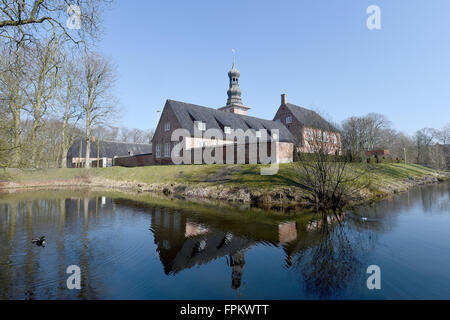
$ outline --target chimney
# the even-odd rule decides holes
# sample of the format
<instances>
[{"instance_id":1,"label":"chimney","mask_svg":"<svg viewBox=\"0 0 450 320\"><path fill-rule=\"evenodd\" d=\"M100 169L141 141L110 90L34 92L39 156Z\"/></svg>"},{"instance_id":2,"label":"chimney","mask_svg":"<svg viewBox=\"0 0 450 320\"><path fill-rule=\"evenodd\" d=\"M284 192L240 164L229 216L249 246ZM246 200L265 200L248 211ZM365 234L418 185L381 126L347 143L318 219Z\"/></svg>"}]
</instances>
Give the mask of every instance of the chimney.
<instances>
[{"instance_id":1,"label":"chimney","mask_svg":"<svg viewBox=\"0 0 450 320\"><path fill-rule=\"evenodd\" d=\"M287 98L286 94L282 94L281 97L281 105L285 105L287 102Z\"/></svg>"}]
</instances>

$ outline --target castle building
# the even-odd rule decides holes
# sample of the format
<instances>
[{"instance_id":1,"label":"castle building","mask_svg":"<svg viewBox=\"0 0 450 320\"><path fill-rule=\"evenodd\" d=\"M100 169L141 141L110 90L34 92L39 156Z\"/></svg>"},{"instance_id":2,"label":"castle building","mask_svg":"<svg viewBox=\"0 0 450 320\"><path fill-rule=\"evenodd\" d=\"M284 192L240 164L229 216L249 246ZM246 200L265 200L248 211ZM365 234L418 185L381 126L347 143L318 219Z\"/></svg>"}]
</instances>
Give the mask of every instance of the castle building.
<instances>
[{"instance_id":1,"label":"castle building","mask_svg":"<svg viewBox=\"0 0 450 320\"><path fill-rule=\"evenodd\" d=\"M281 95L281 103L272 121L249 116L248 112L251 108L242 103L242 92L239 85L240 74L234 59L232 69L228 72L229 82L226 105L218 108L211 108L174 100L167 100L161 114L152 142L152 150L151 155L146 154L145 161L139 155L117 158L114 165L132 166L166 164L174 164L172 157L172 151L176 146L180 149L180 143L172 141L172 133L178 129L182 129L188 134L183 138L182 151L191 150L223 147L224 154L227 145L245 144L245 156L243 161L234 163L248 163L252 141L256 141L259 146L262 141L261 132L265 132L265 142L269 144L269 152L273 163L284 163L293 161L293 156L296 151L305 152L316 152L318 145L327 146L327 152L331 154L341 153L341 137L339 131L315 112L287 102L286 94ZM248 136L244 142L237 142L233 133L238 131L245 132ZM201 135L211 129L217 134L213 136Z\"/></svg>"}]
</instances>

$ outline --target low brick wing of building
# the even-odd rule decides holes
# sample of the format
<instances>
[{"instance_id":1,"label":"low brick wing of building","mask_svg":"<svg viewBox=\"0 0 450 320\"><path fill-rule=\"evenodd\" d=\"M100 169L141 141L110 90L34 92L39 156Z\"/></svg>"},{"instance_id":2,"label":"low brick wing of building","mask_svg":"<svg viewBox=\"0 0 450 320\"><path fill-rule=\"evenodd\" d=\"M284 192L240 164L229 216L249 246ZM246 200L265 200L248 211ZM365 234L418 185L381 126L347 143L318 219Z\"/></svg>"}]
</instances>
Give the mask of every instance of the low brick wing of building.
<instances>
[{"instance_id":1,"label":"low brick wing of building","mask_svg":"<svg viewBox=\"0 0 450 320\"><path fill-rule=\"evenodd\" d=\"M127 143L123 142L99 140L92 139L91 144L90 157L91 167L106 167L114 165L114 159L118 157L127 157L137 155L151 155L152 151L152 145L150 144ZM67 157L67 168L76 168L85 167L86 163L86 143L85 139L76 139L68 150Z\"/></svg>"}]
</instances>

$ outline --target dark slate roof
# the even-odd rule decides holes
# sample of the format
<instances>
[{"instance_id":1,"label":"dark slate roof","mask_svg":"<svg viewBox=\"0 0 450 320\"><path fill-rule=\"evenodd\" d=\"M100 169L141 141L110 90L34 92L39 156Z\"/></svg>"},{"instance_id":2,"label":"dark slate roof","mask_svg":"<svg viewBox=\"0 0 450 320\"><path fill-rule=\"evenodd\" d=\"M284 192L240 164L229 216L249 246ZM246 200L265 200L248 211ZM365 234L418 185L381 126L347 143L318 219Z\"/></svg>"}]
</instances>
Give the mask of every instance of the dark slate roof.
<instances>
[{"instance_id":1,"label":"dark slate roof","mask_svg":"<svg viewBox=\"0 0 450 320\"><path fill-rule=\"evenodd\" d=\"M116 156L128 156L130 151L132 151L133 155L146 154L152 154L152 144L146 144L128 143L111 141L101 140L100 141L98 145L97 142L91 142L90 158L97 158L97 144L99 147L99 151L100 157L113 158ZM82 158L85 158L86 150L86 143L84 139L77 139L71 146L68 151L67 157L70 158L75 157L76 159L79 155L80 141L82 141Z\"/></svg>"},{"instance_id":2,"label":"dark slate roof","mask_svg":"<svg viewBox=\"0 0 450 320\"><path fill-rule=\"evenodd\" d=\"M261 129L265 129L269 132L274 129L279 129L279 142L290 142L294 143L297 141L287 128L282 123L269 120L266 120L254 117L241 115L215 109L177 101L171 100L167 100L175 114L182 128L187 129L193 136L194 132L194 121L201 121L206 123L206 129L218 129L223 132L225 126L229 127L233 130L241 129L245 132L249 129L253 129L256 131Z\"/></svg>"},{"instance_id":3,"label":"dark slate roof","mask_svg":"<svg viewBox=\"0 0 450 320\"><path fill-rule=\"evenodd\" d=\"M320 129L333 131L337 132L339 131L331 124L324 119L316 112L293 104L287 103L286 106L303 126L311 127Z\"/></svg>"}]
</instances>

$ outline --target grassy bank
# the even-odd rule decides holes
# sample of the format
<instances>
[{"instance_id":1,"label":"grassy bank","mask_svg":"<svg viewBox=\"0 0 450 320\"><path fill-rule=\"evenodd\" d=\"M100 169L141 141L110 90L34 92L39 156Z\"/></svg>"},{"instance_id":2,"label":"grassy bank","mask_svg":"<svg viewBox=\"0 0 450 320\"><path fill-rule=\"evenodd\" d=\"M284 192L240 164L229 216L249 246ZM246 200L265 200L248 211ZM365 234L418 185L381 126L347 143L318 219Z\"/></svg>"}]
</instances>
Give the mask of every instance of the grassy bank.
<instances>
[{"instance_id":1,"label":"grassy bank","mask_svg":"<svg viewBox=\"0 0 450 320\"><path fill-rule=\"evenodd\" d=\"M132 190L140 192L155 192L183 196L187 198L202 198L248 202L279 204L302 203L302 189L296 178L296 164L281 164L278 174L271 176L264 176L260 174L261 165L204 165L162 166L131 168L116 167L101 169L65 169L31 170L8 169L0 173L0 189L17 188L67 186L90 186ZM354 201L380 197L403 191L415 185L435 182L449 178L448 174L442 173L421 166L409 164L374 164L370 174L371 183ZM351 164L353 170L362 170L362 164Z\"/></svg>"}]
</instances>

